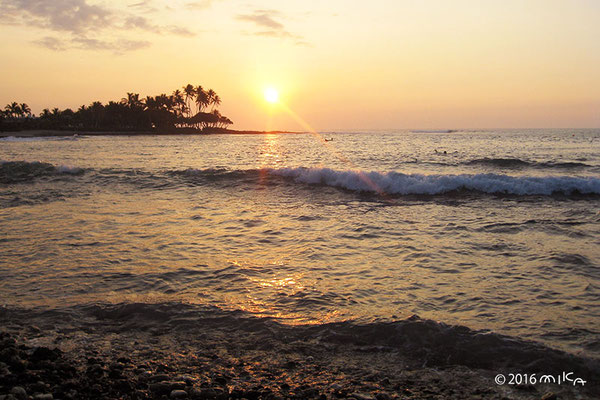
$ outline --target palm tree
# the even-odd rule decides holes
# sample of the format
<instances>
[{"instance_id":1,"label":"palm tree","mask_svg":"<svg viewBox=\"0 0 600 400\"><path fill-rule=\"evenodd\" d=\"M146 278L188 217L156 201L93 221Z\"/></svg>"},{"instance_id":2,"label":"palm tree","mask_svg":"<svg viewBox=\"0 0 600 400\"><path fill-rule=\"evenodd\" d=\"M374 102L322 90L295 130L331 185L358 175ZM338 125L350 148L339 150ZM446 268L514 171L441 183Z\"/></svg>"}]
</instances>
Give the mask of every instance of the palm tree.
<instances>
[{"instance_id":1,"label":"palm tree","mask_svg":"<svg viewBox=\"0 0 600 400\"><path fill-rule=\"evenodd\" d=\"M212 101L213 109L221 104L221 100L219 96L215 94Z\"/></svg>"},{"instance_id":2,"label":"palm tree","mask_svg":"<svg viewBox=\"0 0 600 400\"><path fill-rule=\"evenodd\" d=\"M185 95L185 98L188 111L188 118L191 117L191 105L190 100L192 99L193 100L196 94L196 91L192 84L188 84L182 88Z\"/></svg>"},{"instance_id":3,"label":"palm tree","mask_svg":"<svg viewBox=\"0 0 600 400\"><path fill-rule=\"evenodd\" d=\"M12 104L7 104L5 107L6 114L12 119L14 119L18 118L21 114L21 109L18 103L14 102L10 103Z\"/></svg>"},{"instance_id":4,"label":"palm tree","mask_svg":"<svg viewBox=\"0 0 600 400\"><path fill-rule=\"evenodd\" d=\"M198 86L196 89L196 103L198 107L198 112L202 112L204 108L204 107L208 105L208 97L207 92L201 87L203 86Z\"/></svg>"},{"instance_id":5,"label":"palm tree","mask_svg":"<svg viewBox=\"0 0 600 400\"><path fill-rule=\"evenodd\" d=\"M216 94L214 90L213 89L209 89L206 93L207 101L207 105L209 105L213 104L214 96L215 98ZM213 107L212 107L213 109L215 108Z\"/></svg>"},{"instance_id":6,"label":"palm tree","mask_svg":"<svg viewBox=\"0 0 600 400\"><path fill-rule=\"evenodd\" d=\"M25 103L21 103L20 105L21 113L21 114L24 118L24 116L31 117L31 110L29 106Z\"/></svg>"},{"instance_id":7,"label":"palm tree","mask_svg":"<svg viewBox=\"0 0 600 400\"><path fill-rule=\"evenodd\" d=\"M127 92L127 98L123 98L121 99L121 103L128 106L130 109L134 109L139 108L142 104L139 98L139 94L135 93L131 93Z\"/></svg>"},{"instance_id":8,"label":"palm tree","mask_svg":"<svg viewBox=\"0 0 600 400\"><path fill-rule=\"evenodd\" d=\"M179 90L175 90L172 95L175 107L175 109L177 116L181 116L182 117L186 111L186 103L183 96L182 92Z\"/></svg>"}]
</instances>

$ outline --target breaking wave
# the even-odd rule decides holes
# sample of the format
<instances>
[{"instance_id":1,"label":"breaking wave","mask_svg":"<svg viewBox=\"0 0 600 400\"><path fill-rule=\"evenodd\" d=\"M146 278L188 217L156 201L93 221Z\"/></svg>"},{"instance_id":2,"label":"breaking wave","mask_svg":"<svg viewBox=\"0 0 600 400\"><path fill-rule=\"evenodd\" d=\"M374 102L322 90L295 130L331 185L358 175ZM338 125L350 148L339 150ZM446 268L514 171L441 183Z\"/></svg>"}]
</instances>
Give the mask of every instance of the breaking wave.
<instances>
[{"instance_id":1,"label":"breaking wave","mask_svg":"<svg viewBox=\"0 0 600 400\"><path fill-rule=\"evenodd\" d=\"M39 177L64 174L77 175L82 174L84 170L76 167L62 166L55 166L49 163L40 162L12 161L0 161L0 183L5 184L24 182L31 181Z\"/></svg>"},{"instance_id":2,"label":"breaking wave","mask_svg":"<svg viewBox=\"0 0 600 400\"><path fill-rule=\"evenodd\" d=\"M11 161L0 163L0 183L14 183L31 181L35 178L62 175L80 175L87 171L91 173L97 183L109 185L115 182L120 183L140 184L148 188L164 188L181 184L182 178L186 184L215 184L234 187L255 184L270 185L297 183L308 185L322 185L357 192L396 195L438 195L463 192L522 196L533 195L600 195L600 177L552 176L541 177L531 176L514 176L490 173L480 174L406 174L398 172L371 172L356 170L337 170L326 168L273 168L234 170L220 168L173 170L154 172L139 170L127 171L112 169L93 170L64 166L56 166L48 163L40 162Z\"/></svg>"},{"instance_id":3,"label":"breaking wave","mask_svg":"<svg viewBox=\"0 0 600 400\"><path fill-rule=\"evenodd\" d=\"M414 174L406 174L395 172L382 173L378 172L348 171L338 171L326 168L286 168L266 170L271 174L291 178L298 182L331 186L359 192L376 192L400 195L434 195L464 190L469 191L493 194L532 195L573 194L600 194L600 178L559 176L541 177L517 177L505 175L493 174L430 175Z\"/></svg>"}]
</instances>

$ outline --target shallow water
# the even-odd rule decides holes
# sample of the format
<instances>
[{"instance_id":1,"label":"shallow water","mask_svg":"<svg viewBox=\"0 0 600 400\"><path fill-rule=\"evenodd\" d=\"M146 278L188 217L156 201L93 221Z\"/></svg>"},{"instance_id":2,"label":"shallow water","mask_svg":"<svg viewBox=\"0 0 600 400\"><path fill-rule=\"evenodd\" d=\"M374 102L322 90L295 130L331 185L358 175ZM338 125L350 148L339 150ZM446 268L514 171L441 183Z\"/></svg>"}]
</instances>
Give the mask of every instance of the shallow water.
<instances>
[{"instance_id":1,"label":"shallow water","mask_svg":"<svg viewBox=\"0 0 600 400\"><path fill-rule=\"evenodd\" d=\"M278 318L286 323L389 320L415 314L449 323L488 329L588 355L600 355L600 213L600 130L535 131L323 133L328 142L312 134L40 138L0 140L0 275L0 301L7 307L77 310L92 304L121 303L188 303Z\"/></svg>"}]
</instances>

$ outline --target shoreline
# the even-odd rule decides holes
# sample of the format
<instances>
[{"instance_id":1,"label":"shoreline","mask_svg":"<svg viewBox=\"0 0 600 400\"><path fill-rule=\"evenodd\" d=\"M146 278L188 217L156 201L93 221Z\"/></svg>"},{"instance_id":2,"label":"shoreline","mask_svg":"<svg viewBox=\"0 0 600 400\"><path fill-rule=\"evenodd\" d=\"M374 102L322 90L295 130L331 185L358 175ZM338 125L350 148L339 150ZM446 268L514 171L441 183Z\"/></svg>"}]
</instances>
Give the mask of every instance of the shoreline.
<instances>
[{"instance_id":1,"label":"shoreline","mask_svg":"<svg viewBox=\"0 0 600 400\"><path fill-rule=\"evenodd\" d=\"M206 132L195 130L184 129L172 131L147 131L143 132L133 131L77 131L55 130L35 130L13 131L0 131L0 137L4 138L9 137L50 137L81 136L162 136L195 135L199 136L224 134L227 135L248 135L271 134L302 134L307 132L291 131L281 131L277 130L273 131L236 130L228 130L210 131Z\"/></svg>"},{"instance_id":2,"label":"shoreline","mask_svg":"<svg viewBox=\"0 0 600 400\"><path fill-rule=\"evenodd\" d=\"M588 399L598 398L598 362L550 349L535 343L413 317L390 323L355 324L343 323L285 326L271 319L207 311L195 313L185 305L173 316L169 304L155 305L130 303L110 306L89 306L72 314L61 311L48 312L0 309L0 348L0 395L25 391L35 399L89 399L93 398L154 399L176 398L191 399L340 399L371 400L413 399ZM498 385L493 381L497 373L558 374L565 369L588 379L584 388L570 385L542 384Z\"/></svg>"}]
</instances>

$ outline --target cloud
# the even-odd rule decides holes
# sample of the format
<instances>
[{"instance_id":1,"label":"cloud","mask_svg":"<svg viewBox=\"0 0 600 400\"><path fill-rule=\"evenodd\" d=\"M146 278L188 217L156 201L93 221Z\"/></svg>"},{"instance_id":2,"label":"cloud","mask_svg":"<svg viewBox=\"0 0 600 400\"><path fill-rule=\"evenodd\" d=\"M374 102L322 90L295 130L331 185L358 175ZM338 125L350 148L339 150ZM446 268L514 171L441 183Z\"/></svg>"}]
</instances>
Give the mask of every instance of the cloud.
<instances>
[{"instance_id":1,"label":"cloud","mask_svg":"<svg viewBox=\"0 0 600 400\"><path fill-rule=\"evenodd\" d=\"M52 37L43 37L43 38L33 41L33 43L37 45L51 50L58 51L63 51L67 49L67 47L64 42L59 39Z\"/></svg>"},{"instance_id":2,"label":"cloud","mask_svg":"<svg viewBox=\"0 0 600 400\"><path fill-rule=\"evenodd\" d=\"M237 15L239 20L252 22L260 27L264 27L269 28L276 31L280 31L284 30L284 25L274 19L274 14L272 11L264 10L256 10L253 14L243 15Z\"/></svg>"},{"instance_id":3,"label":"cloud","mask_svg":"<svg viewBox=\"0 0 600 400\"><path fill-rule=\"evenodd\" d=\"M149 13L153 13L157 11L158 11L158 9L152 5L152 0L145 0L137 3L131 4L128 5L128 7L137 11L138 12Z\"/></svg>"},{"instance_id":4,"label":"cloud","mask_svg":"<svg viewBox=\"0 0 600 400\"><path fill-rule=\"evenodd\" d=\"M120 55L132 51L147 47L151 45L151 43L147 41L139 41L123 39L110 41L84 37L76 37L72 39L61 40L55 37L48 37L33 41L34 44L54 51L64 51L70 49L92 50L95 51L101 50L106 51L111 51L116 54Z\"/></svg>"},{"instance_id":5,"label":"cloud","mask_svg":"<svg viewBox=\"0 0 600 400\"><path fill-rule=\"evenodd\" d=\"M90 38L79 37L81 38L74 38L72 42L76 48L87 50L108 50L113 52L116 54L121 54L150 46L152 44L147 41L140 41L123 39L112 41L107 41Z\"/></svg>"},{"instance_id":6,"label":"cloud","mask_svg":"<svg viewBox=\"0 0 600 400\"><path fill-rule=\"evenodd\" d=\"M168 25L164 26L156 24L150 19L134 12L149 12L152 8L150 0L142 1L128 6L133 12L108 8L104 6L88 3L88 0L0 0L0 22L13 25L20 25L40 28L49 31L69 35L60 39L46 35L33 43L52 50L59 51L72 48L91 50L110 50L119 53L136 50L146 47L151 43L144 40L131 40L127 38L119 38L112 40L102 39L107 33L113 35L120 32L139 31L162 35L175 35L187 37L195 36L194 32L184 27Z\"/></svg>"},{"instance_id":7,"label":"cloud","mask_svg":"<svg viewBox=\"0 0 600 400\"><path fill-rule=\"evenodd\" d=\"M258 36L291 39L295 40L295 44L307 44L302 36L293 34L286 29L283 23L279 22L277 19L282 17L281 13L275 10L256 10L250 14L242 14L235 16L238 20L252 23L257 26L260 30L254 32L253 34Z\"/></svg>"},{"instance_id":8,"label":"cloud","mask_svg":"<svg viewBox=\"0 0 600 400\"><path fill-rule=\"evenodd\" d=\"M185 8L189 9L190 10L202 10L210 8L213 4L215 0L203 0L199 1L191 2L185 4Z\"/></svg>"},{"instance_id":9,"label":"cloud","mask_svg":"<svg viewBox=\"0 0 600 400\"><path fill-rule=\"evenodd\" d=\"M56 31L65 31L73 33L81 33L92 30L114 25L113 19L114 13L110 10L101 6L87 4L86 0L56 0L52 1L40 0L0 0L0 13L6 15L23 24L39 26L48 29Z\"/></svg>"}]
</instances>

